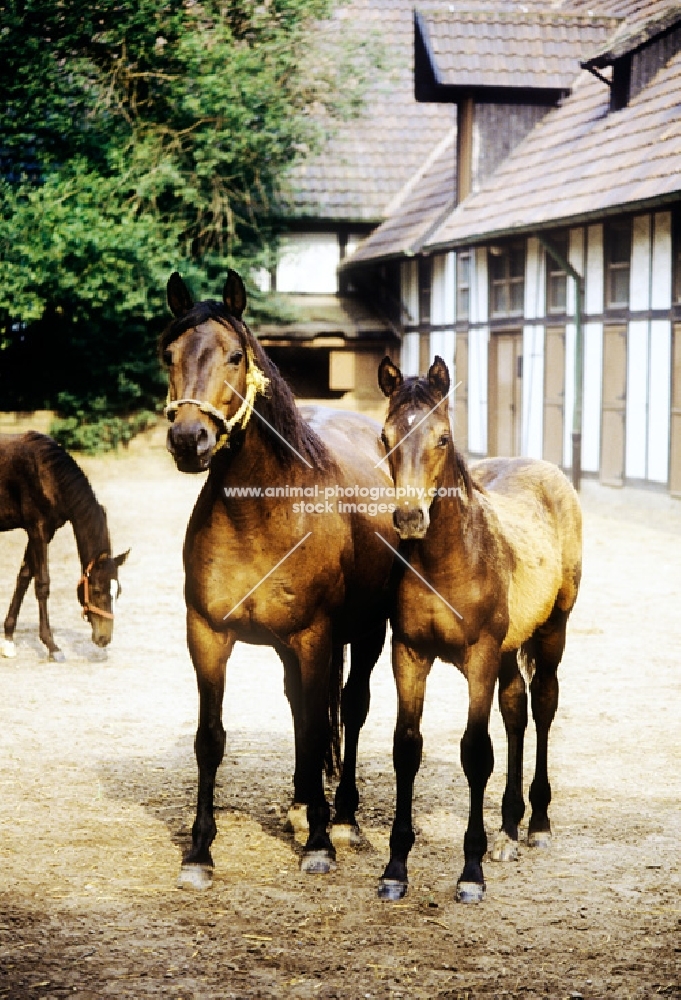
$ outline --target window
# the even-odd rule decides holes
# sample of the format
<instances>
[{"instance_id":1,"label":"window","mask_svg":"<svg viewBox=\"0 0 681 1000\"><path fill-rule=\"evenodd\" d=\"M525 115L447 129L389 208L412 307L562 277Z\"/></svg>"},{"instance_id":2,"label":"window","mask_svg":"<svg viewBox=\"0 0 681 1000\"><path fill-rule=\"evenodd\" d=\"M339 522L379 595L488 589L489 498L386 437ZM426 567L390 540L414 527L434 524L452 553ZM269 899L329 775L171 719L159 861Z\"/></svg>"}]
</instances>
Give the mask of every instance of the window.
<instances>
[{"instance_id":1,"label":"window","mask_svg":"<svg viewBox=\"0 0 681 1000\"><path fill-rule=\"evenodd\" d=\"M525 248L524 243L515 243L504 246L495 246L489 248L490 301L492 317L522 315L524 307L524 290Z\"/></svg>"},{"instance_id":2,"label":"window","mask_svg":"<svg viewBox=\"0 0 681 1000\"><path fill-rule=\"evenodd\" d=\"M456 258L457 278L456 315L458 320L468 320L470 313L470 281L471 259L470 253L459 253Z\"/></svg>"},{"instance_id":3,"label":"window","mask_svg":"<svg viewBox=\"0 0 681 1000\"><path fill-rule=\"evenodd\" d=\"M547 314L565 314L567 309L567 273L547 250L546 254L547 296ZM557 252L561 258L567 261L569 249L567 232L558 234L552 234L548 241Z\"/></svg>"},{"instance_id":4,"label":"window","mask_svg":"<svg viewBox=\"0 0 681 1000\"><path fill-rule=\"evenodd\" d=\"M618 220L608 224L605 233L605 298L606 308L620 308L627 307L629 303L630 269L631 253L631 224L629 220Z\"/></svg>"}]
</instances>

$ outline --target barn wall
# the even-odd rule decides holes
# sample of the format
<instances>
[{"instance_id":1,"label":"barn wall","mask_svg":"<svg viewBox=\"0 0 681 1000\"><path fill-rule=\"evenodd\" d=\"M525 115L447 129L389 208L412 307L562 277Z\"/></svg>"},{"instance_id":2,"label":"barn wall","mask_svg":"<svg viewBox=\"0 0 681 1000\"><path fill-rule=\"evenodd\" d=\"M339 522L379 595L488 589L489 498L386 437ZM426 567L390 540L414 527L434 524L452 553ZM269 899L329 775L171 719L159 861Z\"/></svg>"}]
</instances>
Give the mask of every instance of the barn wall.
<instances>
[{"instance_id":1,"label":"barn wall","mask_svg":"<svg viewBox=\"0 0 681 1000\"><path fill-rule=\"evenodd\" d=\"M575 324L567 322L565 336L565 410L563 452L563 464L566 469L572 469L572 439L575 392L575 353L576 331ZM582 227L569 230L568 261L580 275L584 275L585 271L584 249L585 231ZM576 302L577 286L574 280L568 279L567 296L567 314L574 317L576 310Z\"/></svg>"},{"instance_id":2,"label":"barn wall","mask_svg":"<svg viewBox=\"0 0 681 1000\"><path fill-rule=\"evenodd\" d=\"M469 409L468 432L468 449L472 454L485 455L487 450L488 362L489 329L487 325L472 325L488 323L488 295L487 252L486 248L476 248L472 258L470 298L470 321L468 353L468 387Z\"/></svg>"},{"instance_id":3,"label":"barn wall","mask_svg":"<svg viewBox=\"0 0 681 1000\"><path fill-rule=\"evenodd\" d=\"M545 329L543 325L532 324L523 326L522 408L521 454L528 457L543 458L544 377L544 349ZM526 318L531 319L543 316L545 312L545 255L537 239L531 237L527 242L525 278L525 297L524 312Z\"/></svg>"},{"instance_id":4,"label":"barn wall","mask_svg":"<svg viewBox=\"0 0 681 1000\"><path fill-rule=\"evenodd\" d=\"M293 233L282 238L282 251L276 272L276 290L283 293L312 294L336 294L338 287L337 269L340 262L340 243L336 233Z\"/></svg>"}]
</instances>

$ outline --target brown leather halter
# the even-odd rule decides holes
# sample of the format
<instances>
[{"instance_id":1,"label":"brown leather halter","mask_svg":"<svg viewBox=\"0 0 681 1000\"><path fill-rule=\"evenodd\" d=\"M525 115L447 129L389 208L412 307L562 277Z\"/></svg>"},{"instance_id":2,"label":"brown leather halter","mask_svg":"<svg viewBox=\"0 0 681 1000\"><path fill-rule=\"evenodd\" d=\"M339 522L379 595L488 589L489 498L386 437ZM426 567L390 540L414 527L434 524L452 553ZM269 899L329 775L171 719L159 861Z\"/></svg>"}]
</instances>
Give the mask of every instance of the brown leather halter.
<instances>
[{"instance_id":1,"label":"brown leather halter","mask_svg":"<svg viewBox=\"0 0 681 1000\"><path fill-rule=\"evenodd\" d=\"M88 613L95 614L113 620L114 616L113 614L97 607L89 602L89 581L90 573L96 560L92 559L84 571L82 576L78 582L77 588L83 583L83 605L82 617L86 619Z\"/></svg>"}]
</instances>

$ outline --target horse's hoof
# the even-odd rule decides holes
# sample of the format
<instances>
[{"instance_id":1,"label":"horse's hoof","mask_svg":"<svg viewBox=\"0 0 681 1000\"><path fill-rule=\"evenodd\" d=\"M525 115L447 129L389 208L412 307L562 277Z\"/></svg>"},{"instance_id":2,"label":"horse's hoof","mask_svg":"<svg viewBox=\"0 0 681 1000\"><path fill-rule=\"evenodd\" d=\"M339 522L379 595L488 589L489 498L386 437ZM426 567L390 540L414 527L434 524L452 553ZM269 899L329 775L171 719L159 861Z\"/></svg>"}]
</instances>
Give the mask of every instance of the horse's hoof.
<instances>
[{"instance_id":1,"label":"horse's hoof","mask_svg":"<svg viewBox=\"0 0 681 1000\"><path fill-rule=\"evenodd\" d=\"M4 657L8 658L12 658L16 657L16 647L13 640L8 639L4 639L0 647L0 652Z\"/></svg>"},{"instance_id":2,"label":"horse's hoof","mask_svg":"<svg viewBox=\"0 0 681 1000\"><path fill-rule=\"evenodd\" d=\"M61 650L57 649L50 652L48 657L50 661L57 662L64 662L66 659L65 654Z\"/></svg>"},{"instance_id":3,"label":"horse's hoof","mask_svg":"<svg viewBox=\"0 0 681 1000\"><path fill-rule=\"evenodd\" d=\"M336 869L336 863L333 857L327 850L322 849L320 850L312 850L305 853L301 862L301 871L307 874L326 874Z\"/></svg>"},{"instance_id":4,"label":"horse's hoof","mask_svg":"<svg viewBox=\"0 0 681 1000\"><path fill-rule=\"evenodd\" d=\"M285 828L288 832L292 832L295 835L303 835L307 838L309 830L307 815L307 805L295 802L294 801L288 810Z\"/></svg>"},{"instance_id":5,"label":"horse's hoof","mask_svg":"<svg viewBox=\"0 0 681 1000\"><path fill-rule=\"evenodd\" d=\"M399 901L406 895L408 887L407 881L387 878L380 878L378 888L378 895L379 899L395 902Z\"/></svg>"},{"instance_id":6,"label":"horse's hoof","mask_svg":"<svg viewBox=\"0 0 681 1000\"><path fill-rule=\"evenodd\" d=\"M361 835L359 826L356 824L334 824L331 828L331 837L335 846L356 847L361 844Z\"/></svg>"},{"instance_id":7,"label":"horse's hoof","mask_svg":"<svg viewBox=\"0 0 681 1000\"><path fill-rule=\"evenodd\" d=\"M515 861L518 857L518 842L510 838L504 830L500 830L497 834L495 840L490 856L493 861L504 862Z\"/></svg>"},{"instance_id":8,"label":"horse's hoof","mask_svg":"<svg viewBox=\"0 0 681 1000\"><path fill-rule=\"evenodd\" d=\"M484 899L485 891L485 883L458 881L456 889L456 898L458 902L465 903L480 903Z\"/></svg>"},{"instance_id":9,"label":"horse's hoof","mask_svg":"<svg viewBox=\"0 0 681 1000\"><path fill-rule=\"evenodd\" d=\"M213 869L211 865L197 864L183 864L180 871L177 881L177 887L199 890L209 889L212 885Z\"/></svg>"},{"instance_id":10,"label":"horse's hoof","mask_svg":"<svg viewBox=\"0 0 681 1000\"><path fill-rule=\"evenodd\" d=\"M551 847L552 836L550 831L537 831L528 833L528 846L545 850Z\"/></svg>"}]
</instances>

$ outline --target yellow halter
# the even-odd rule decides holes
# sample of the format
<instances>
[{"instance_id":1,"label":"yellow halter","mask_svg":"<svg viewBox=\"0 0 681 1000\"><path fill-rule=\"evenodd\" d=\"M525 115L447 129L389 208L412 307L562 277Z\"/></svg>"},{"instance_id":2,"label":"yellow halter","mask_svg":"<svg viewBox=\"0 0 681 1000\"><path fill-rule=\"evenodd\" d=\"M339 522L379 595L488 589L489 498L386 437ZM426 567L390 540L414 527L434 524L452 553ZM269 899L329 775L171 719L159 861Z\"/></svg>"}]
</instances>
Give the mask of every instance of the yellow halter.
<instances>
[{"instance_id":1,"label":"yellow halter","mask_svg":"<svg viewBox=\"0 0 681 1000\"><path fill-rule=\"evenodd\" d=\"M269 384L269 380L257 365L251 348L247 345L246 350L247 361L246 382L246 391L241 404L232 417L228 419L222 412L210 403L192 398L186 398L172 401L169 397L163 413L168 419L172 419L179 407L185 404L195 404L199 410L215 419L221 429L222 440L218 441L214 450L219 450L229 444L230 436L236 427L245 428L249 421L256 397L259 393L264 395Z\"/></svg>"}]
</instances>

